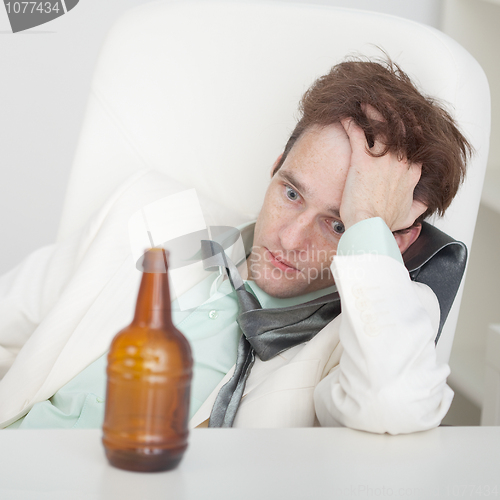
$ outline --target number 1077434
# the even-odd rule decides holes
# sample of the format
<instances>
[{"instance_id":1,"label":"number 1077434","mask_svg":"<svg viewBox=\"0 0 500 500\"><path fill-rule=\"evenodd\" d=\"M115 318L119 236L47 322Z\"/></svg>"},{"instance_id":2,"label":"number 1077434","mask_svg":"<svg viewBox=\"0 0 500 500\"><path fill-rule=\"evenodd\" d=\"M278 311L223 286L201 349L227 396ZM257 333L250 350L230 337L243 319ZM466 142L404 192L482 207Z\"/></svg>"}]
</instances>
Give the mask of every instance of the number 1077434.
<instances>
[{"instance_id":1,"label":"number 1077434","mask_svg":"<svg viewBox=\"0 0 500 500\"><path fill-rule=\"evenodd\" d=\"M32 2L25 1L19 2L6 2L5 4L8 14L14 13L19 14L41 13L45 13L47 14L55 12L58 13L62 7L59 1L57 0L52 2L51 1L39 2L32 1Z\"/></svg>"}]
</instances>

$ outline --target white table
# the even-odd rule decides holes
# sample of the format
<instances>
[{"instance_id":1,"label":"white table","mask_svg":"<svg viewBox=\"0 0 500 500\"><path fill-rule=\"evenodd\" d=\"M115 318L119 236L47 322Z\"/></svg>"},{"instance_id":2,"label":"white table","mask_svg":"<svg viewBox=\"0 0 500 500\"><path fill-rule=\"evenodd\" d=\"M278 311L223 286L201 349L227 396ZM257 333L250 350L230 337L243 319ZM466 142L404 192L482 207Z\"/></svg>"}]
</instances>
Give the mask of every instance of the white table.
<instances>
[{"instance_id":1,"label":"white table","mask_svg":"<svg viewBox=\"0 0 500 500\"><path fill-rule=\"evenodd\" d=\"M100 441L101 431L26 431L14 430L0 431L0 500L88 500L106 499L127 500L182 499L253 500L308 500L366 498L442 499L449 498L500 498L500 427L442 427L431 431L401 436L375 435L343 428L325 429L282 429L278 430L200 429L191 432L189 449L179 467L174 471L150 474L121 471L108 465Z\"/></svg>"}]
</instances>

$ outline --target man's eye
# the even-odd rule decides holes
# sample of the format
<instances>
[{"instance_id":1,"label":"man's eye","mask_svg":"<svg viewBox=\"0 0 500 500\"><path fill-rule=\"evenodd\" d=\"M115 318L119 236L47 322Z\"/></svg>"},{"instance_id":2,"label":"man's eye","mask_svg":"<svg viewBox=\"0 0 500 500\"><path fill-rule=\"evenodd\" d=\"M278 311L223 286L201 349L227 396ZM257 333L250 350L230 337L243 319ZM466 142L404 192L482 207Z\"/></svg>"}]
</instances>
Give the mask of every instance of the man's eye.
<instances>
[{"instance_id":1,"label":"man's eye","mask_svg":"<svg viewBox=\"0 0 500 500\"><path fill-rule=\"evenodd\" d=\"M331 226L333 230L336 234L342 234L345 232L345 228L344 224L340 221L336 220L332 220L334 221L331 221Z\"/></svg>"},{"instance_id":2,"label":"man's eye","mask_svg":"<svg viewBox=\"0 0 500 500\"><path fill-rule=\"evenodd\" d=\"M292 201L296 201L299 197L299 195L294 189L289 186L285 186L285 193L288 199Z\"/></svg>"}]
</instances>

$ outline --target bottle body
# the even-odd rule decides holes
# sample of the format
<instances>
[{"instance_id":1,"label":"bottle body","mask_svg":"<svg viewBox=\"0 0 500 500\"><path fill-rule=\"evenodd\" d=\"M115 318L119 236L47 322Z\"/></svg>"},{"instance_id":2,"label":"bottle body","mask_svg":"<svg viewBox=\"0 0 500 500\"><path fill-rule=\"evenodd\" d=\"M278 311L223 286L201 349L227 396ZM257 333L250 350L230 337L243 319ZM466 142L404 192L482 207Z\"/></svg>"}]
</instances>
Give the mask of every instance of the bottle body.
<instances>
[{"instance_id":1,"label":"bottle body","mask_svg":"<svg viewBox=\"0 0 500 500\"><path fill-rule=\"evenodd\" d=\"M165 274L155 273L149 275L145 273L141 285L134 321L114 338L108 355L106 408L103 429L103 442L109 462L119 468L138 471L158 471L172 469L179 463L187 446L190 391L192 372L192 359L189 343L170 321L170 298L164 287L169 285Z\"/></svg>"}]
</instances>

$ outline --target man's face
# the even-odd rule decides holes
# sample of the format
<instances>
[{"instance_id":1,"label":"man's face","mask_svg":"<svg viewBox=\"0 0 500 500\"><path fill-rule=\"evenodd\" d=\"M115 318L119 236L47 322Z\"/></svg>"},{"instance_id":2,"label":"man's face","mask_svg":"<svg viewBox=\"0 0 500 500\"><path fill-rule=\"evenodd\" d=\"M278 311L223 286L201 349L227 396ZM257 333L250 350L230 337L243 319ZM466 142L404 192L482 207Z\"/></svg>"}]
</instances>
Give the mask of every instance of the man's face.
<instances>
[{"instance_id":1,"label":"man's face","mask_svg":"<svg viewBox=\"0 0 500 500\"><path fill-rule=\"evenodd\" d=\"M297 296L333 285L334 281L330 271L330 265L344 229L339 213L342 196L350 163L351 151L349 140L342 126L335 124L323 128L313 127L305 131L292 148L282 166L272 179L256 224L253 249L248 262L250 279L254 280L261 289L273 296L282 298Z\"/></svg>"}]
</instances>

